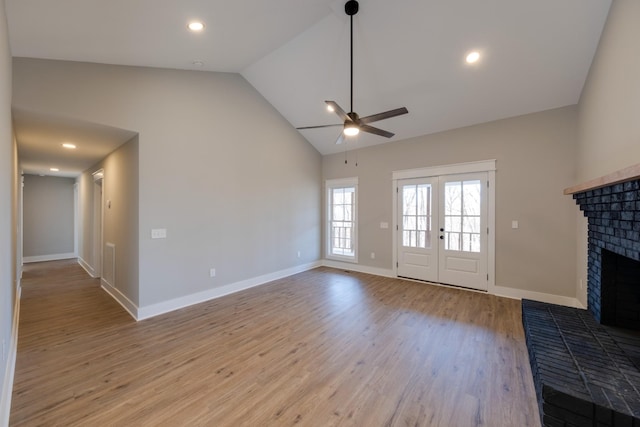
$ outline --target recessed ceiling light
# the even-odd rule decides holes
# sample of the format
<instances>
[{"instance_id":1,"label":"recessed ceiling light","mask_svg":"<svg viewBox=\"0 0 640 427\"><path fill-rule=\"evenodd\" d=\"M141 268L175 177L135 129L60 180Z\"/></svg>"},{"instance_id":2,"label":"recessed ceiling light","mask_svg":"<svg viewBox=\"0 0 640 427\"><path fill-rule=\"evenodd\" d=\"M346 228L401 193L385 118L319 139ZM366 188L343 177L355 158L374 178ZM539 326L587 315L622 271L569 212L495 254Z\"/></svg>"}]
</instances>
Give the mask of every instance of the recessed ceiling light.
<instances>
[{"instance_id":1,"label":"recessed ceiling light","mask_svg":"<svg viewBox=\"0 0 640 427\"><path fill-rule=\"evenodd\" d=\"M55 168L53 167L49 169L51 170L49 171L55 172L59 172L59 168Z\"/></svg>"},{"instance_id":2,"label":"recessed ceiling light","mask_svg":"<svg viewBox=\"0 0 640 427\"><path fill-rule=\"evenodd\" d=\"M192 31L195 32L199 32L203 30L204 28L204 24L201 22L197 21L193 21L188 24L188 28Z\"/></svg>"},{"instance_id":3,"label":"recessed ceiling light","mask_svg":"<svg viewBox=\"0 0 640 427\"><path fill-rule=\"evenodd\" d=\"M476 51L472 51L474 52L470 52L466 57L466 62L470 64L476 63L480 58L480 53Z\"/></svg>"},{"instance_id":4,"label":"recessed ceiling light","mask_svg":"<svg viewBox=\"0 0 640 427\"><path fill-rule=\"evenodd\" d=\"M63 143L62 146L63 147L67 149L75 149L77 148L75 144L69 143Z\"/></svg>"}]
</instances>

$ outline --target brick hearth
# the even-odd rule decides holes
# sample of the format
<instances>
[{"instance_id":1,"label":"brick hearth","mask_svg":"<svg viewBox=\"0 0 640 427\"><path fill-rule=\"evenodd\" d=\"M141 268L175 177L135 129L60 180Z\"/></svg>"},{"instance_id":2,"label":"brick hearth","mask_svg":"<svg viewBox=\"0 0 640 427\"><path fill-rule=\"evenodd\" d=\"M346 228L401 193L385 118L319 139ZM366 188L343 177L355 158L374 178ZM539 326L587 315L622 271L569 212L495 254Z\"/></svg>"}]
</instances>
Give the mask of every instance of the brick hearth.
<instances>
[{"instance_id":1,"label":"brick hearth","mask_svg":"<svg viewBox=\"0 0 640 427\"><path fill-rule=\"evenodd\" d=\"M640 338L616 334L615 330L599 325L588 311L538 302L522 300L523 322L532 371L543 425L551 427L580 426L640 427L640 372L636 364L640 350Z\"/></svg>"}]
</instances>

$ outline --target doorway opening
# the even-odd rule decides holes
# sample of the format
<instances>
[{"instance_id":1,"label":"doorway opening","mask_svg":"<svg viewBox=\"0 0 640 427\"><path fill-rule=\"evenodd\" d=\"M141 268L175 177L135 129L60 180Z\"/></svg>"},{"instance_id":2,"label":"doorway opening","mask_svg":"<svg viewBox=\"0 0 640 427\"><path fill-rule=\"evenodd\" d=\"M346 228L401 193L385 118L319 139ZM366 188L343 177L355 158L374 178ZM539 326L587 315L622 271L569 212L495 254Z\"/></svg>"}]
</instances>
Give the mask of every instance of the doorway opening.
<instances>
[{"instance_id":1,"label":"doorway opening","mask_svg":"<svg viewBox=\"0 0 640 427\"><path fill-rule=\"evenodd\" d=\"M93 228L92 232L93 250L93 269L96 277L102 277L102 258L103 236L103 192L104 170L100 169L92 174L93 176Z\"/></svg>"}]
</instances>

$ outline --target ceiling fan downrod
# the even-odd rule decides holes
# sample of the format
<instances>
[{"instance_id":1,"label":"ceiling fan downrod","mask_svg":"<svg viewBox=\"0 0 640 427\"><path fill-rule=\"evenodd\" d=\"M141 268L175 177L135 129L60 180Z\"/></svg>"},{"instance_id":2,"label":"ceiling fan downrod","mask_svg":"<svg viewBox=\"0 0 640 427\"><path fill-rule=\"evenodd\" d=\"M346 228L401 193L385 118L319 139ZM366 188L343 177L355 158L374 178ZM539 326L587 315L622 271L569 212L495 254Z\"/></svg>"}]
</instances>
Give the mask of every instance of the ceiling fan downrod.
<instances>
[{"instance_id":1,"label":"ceiling fan downrod","mask_svg":"<svg viewBox=\"0 0 640 427\"><path fill-rule=\"evenodd\" d=\"M359 5L358 1L354 0L350 0L345 3L345 12L350 18L350 110L351 114L354 111L353 106L353 17L359 10Z\"/></svg>"}]
</instances>

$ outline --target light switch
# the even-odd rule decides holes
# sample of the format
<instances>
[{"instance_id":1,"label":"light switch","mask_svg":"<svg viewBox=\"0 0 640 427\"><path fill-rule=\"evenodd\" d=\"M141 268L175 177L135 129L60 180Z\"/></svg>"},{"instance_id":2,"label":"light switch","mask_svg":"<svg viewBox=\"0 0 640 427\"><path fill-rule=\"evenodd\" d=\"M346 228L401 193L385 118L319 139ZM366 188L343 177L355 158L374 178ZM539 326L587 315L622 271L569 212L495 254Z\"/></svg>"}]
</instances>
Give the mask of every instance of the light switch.
<instances>
[{"instance_id":1,"label":"light switch","mask_svg":"<svg viewBox=\"0 0 640 427\"><path fill-rule=\"evenodd\" d=\"M388 226L388 222L381 222L380 224L380 228L383 229L388 229L389 225Z\"/></svg>"},{"instance_id":2,"label":"light switch","mask_svg":"<svg viewBox=\"0 0 640 427\"><path fill-rule=\"evenodd\" d=\"M154 239L165 239L167 236L167 230L165 229L152 229L151 232L151 238Z\"/></svg>"},{"instance_id":3,"label":"light switch","mask_svg":"<svg viewBox=\"0 0 640 427\"><path fill-rule=\"evenodd\" d=\"M519 224L517 220L513 220L512 223L512 229L517 229L519 228Z\"/></svg>"}]
</instances>

